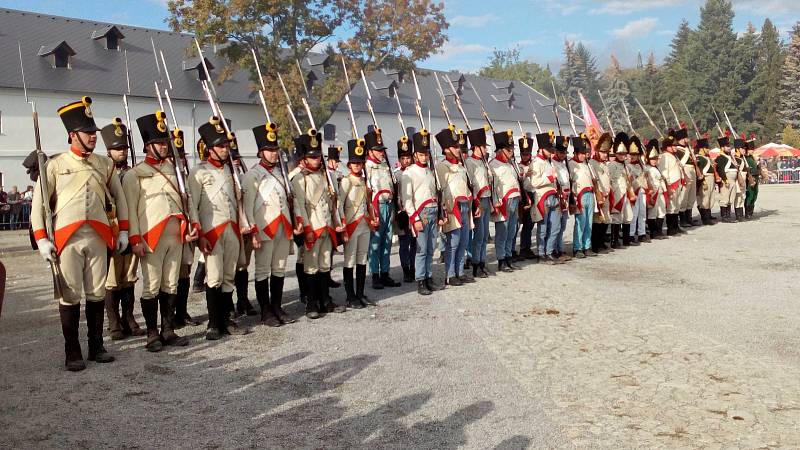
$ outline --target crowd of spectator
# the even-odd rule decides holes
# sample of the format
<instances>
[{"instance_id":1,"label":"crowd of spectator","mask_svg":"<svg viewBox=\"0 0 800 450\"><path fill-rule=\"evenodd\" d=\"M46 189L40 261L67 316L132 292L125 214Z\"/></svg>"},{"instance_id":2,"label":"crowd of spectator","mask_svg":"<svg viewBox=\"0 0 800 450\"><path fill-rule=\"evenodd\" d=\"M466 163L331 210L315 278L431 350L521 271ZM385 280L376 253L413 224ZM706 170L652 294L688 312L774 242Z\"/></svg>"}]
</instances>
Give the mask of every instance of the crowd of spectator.
<instances>
[{"instance_id":1,"label":"crowd of spectator","mask_svg":"<svg viewBox=\"0 0 800 450\"><path fill-rule=\"evenodd\" d=\"M759 164L762 169L762 173L766 178L761 182L771 184L778 183L800 183L800 157L772 157L770 158L763 158L759 159Z\"/></svg>"},{"instance_id":2,"label":"crowd of spectator","mask_svg":"<svg viewBox=\"0 0 800 450\"><path fill-rule=\"evenodd\" d=\"M33 186L29 185L24 192L20 192L17 186L11 186L7 192L4 186L0 186L0 230L15 230L28 228L31 206L33 195Z\"/></svg>"}]
</instances>

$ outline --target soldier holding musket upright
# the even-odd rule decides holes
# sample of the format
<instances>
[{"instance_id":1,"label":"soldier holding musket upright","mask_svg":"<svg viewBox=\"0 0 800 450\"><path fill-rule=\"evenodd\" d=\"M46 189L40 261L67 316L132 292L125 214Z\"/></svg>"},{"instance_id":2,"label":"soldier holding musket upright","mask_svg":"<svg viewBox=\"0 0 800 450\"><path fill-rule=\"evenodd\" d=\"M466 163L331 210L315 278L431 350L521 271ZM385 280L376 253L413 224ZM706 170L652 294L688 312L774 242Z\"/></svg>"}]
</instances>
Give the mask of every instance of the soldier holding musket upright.
<instances>
[{"instance_id":1,"label":"soldier holding musket upright","mask_svg":"<svg viewBox=\"0 0 800 450\"><path fill-rule=\"evenodd\" d=\"M252 226L251 237L255 260L255 288L256 296L261 312L261 323L273 327L295 322L282 308L284 280L287 260L291 249L293 236L303 234L302 224L292 227L290 186L286 184L287 177L282 173L276 124L271 122L252 128L258 150L259 164L247 172L243 178L243 203L248 221Z\"/></svg>"},{"instance_id":2,"label":"soldier holding musket upright","mask_svg":"<svg viewBox=\"0 0 800 450\"><path fill-rule=\"evenodd\" d=\"M229 135L217 117L212 117L209 122L202 125L198 131L207 149L207 160L191 169L188 186L200 225L200 236L198 240L198 247L205 257L206 287L206 300L209 317L206 340L218 340L226 334L236 335L247 334L249 330L239 326L228 318L233 308L234 279L237 266L241 266L242 252L241 232L239 224L238 202L234 188L233 168L231 167L230 146L233 136Z\"/></svg>"},{"instance_id":3,"label":"soldier holding musket upright","mask_svg":"<svg viewBox=\"0 0 800 450\"><path fill-rule=\"evenodd\" d=\"M472 265L473 277L485 278L490 275L486 267L486 257L489 233L489 227L490 219L495 210L494 194L492 190L493 182L489 167L486 161L487 156L487 148L486 132L488 127L481 127L467 131L468 142L472 149L472 154L465 162L472 184L475 214L472 244Z\"/></svg>"},{"instance_id":4,"label":"soldier holding musket upright","mask_svg":"<svg viewBox=\"0 0 800 450\"><path fill-rule=\"evenodd\" d=\"M571 189L575 197L575 222L573 234L573 256L580 258L598 255L591 249L592 224L593 214L595 207L595 200L592 173L588 165L587 157L589 143L584 133L579 136L572 136L570 140L573 146L573 161L569 165L571 184Z\"/></svg>"},{"instance_id":5,"label":"soldier holding musket upright","mask_svg":"<svg viewBox=\"0 0 800 450\"><path fill-rule=\"evenodd\" d=\"M105 156L94 154L97 128L92 114L90 97L84 97L57 110L68 133L69 150L50 159L40 173L40 177L44 176L49 187L49 198L44 199L38 182L33 196L31 218L33 233L41 254L48 262L58 258L63 276L63 296L60 300L59 311L65 346L65 366L70 372L86 369L79 340L80 300L85 299L85 313L87 321L88 360L103 363L115 361L103 346L103 332L105 285L108 273L108 251L121 251L128 246L128 212L124 194L119 178L115 173L113 161ZM45 230L45 221L53 220L54 242L50 241ZM45 217L44 201L52 205L52 217Z\"/></svg>"},{"instance_id":6,"label":"soldier holding musket upright","mask_svg":"<svg viewBox=\"0 0 800 450\"><path fill-rule=\"evenodd\" d=\"M126 174L123 183L129 208L132 252L140 258L143 282L141 306L147 327L146 350L153 352L161 351L163 345L186 346L188 341L174 332L174 316L177 300L177 288L184 242L197 240L199 225L190 201L188 211L184 211L184 200L180 189L175 166L170 157L171 137L166 126L164 113L160 111L136 119L143 142L146 158ZM161 328L160 334L157 321L160 308Z\"/></svg>"},{"instance_id":7,"label":"soldier holding musket upright","mask_svg":"<svg viewBox=\"0 0 800 450\"><path fill-rule=\"evenodd\" d=\"M518 216L518 211L520 195L520 184L518 174L512 162L514 147L513 130L495 132L493 136L495 144L495 158L489 163L494 181L495 198L499 199L499 204L497 208L497 213L493 215L492 220L495 224L495 250L498 261L498 271L511 272L520 268L511 262L514 247Z\"/></svg>"},{"instance_id":8,"label":"soldier holding musket upright","mask_svg":"<svg viewBox=\"0 0 800 450\"><path fill-rule=\"evenodd\" d=\"M714 167L714 163L709 156L709 148L708 137L707 136L697 140L695 148L698 150L697 163L704 180L697 192L697 204L703 225L712 225L715 223L711 213L711 208L714 203L717 183L717 176Z\"/></svg>"},{"instance_id":9,"label":"soldier holding musket upright","mask_svg":"<svg viewBox=\"0 0 800 450\"><path fill-rule=\"evenodd\" d=\"M609 133L605 132L599 138L594 147L595 154L593 158L589 160L591 170L595 173L597 178L596 182L598 191L595 198L603 198L603 203L599 207L598 212L593 216L592 235L592 249L597 253L605 253L609 250L605 242L605 238L611 219L609 208L609 196L611 188L607 165L609 153L613 143L613 138Z\"/></svg>"},{"instance_id":10,"label":"soldier holding musket upright","mask_svg":"<svg viewBox=\"0 0 800 450\"><path fill-rule=\"evenodd\" d=\"M758 194L758 189L760 177L760 171L756 160L753 154L753 150L755 150L755 142L756 138L755 134L751 134L750 139L746 141L747 146L745 153L745 158L748 172L747 181L747 186L744 209L745 207L745 219L752 219L754 215L754 209Z\"/></svg>"},{"instance_id":11,"label":"soldier holding musket upright","mask_svg":"<svg viewBox=\"0 0 800 450\"><path fill-rule=\"evenodd\" d=\"M747 186L748 170L747 163L744 156L744 152L747 146L744 136L734 139L734 152L733 159L734 163L737 168L736 185L736 193L733 202L735 217L736 221L740 221L744 220L744 214L745 198Z\"/></svg>"},{"instance_id":12,"label":"soldier holding musket upright","mask_svg":"<svg viewBox=\"0 0 800 450\"><path fill-rule=\"evenodd\" d=\"M676 154L676 147L675 132L670 129L667 135L662 142L662 152L659 159L658 167L666 180L668 197L666 220L667 226L667 235L672 236L684 231L679 227L679 217L681 205L681 199L682 191L685 185L685 173Z\"/></svg>"},{"instance_id":13,"label":"soldier holding musket upright","mask_svg":"<svg viewBox=\"0 0 800 450\"><path fill-rule=\"evenodd\" d=\"M720 218L723 223L732 223L737 221L731 217L731 206L735 200L736 192L738 189L737 175L738 171L731 154L729 132L726 130L725 136L717 138L720 149L720 152L715 160L717 172L722 178L722 184L720 188L719 204L720 208Z\"/></svg>"},{"instance_id":14,"label":"soldier holding musket upright","mask_svg":"<svg viewBox=\"0 0 800 450\"><path fill-rule=\"evenodd\" d=\"M380 129L376 128L364 135L364 139L368 154L367 160L365 165L372 195L371 201L379 221L378 227L371 233L369 255L370 272L372 273L372 288L379 289L386 287L397 287L401 285L389 276L391 248L395 210L394 198L396 194L392 179L391 169L386 160L386 149Z\"/></svg>"},{"instance_id":15,"label":"soldier holding musket upright","mask_svg":"<svg viewBox=\"0 0 800 450\"><path fill-rule=\"evenodd\" d=\"M664 239L663 230L663 222L666 214L669 198L666 181L663 177L661 172L658 168L659 154L659 141L656 139L651 139L646 145L649 179L651 183L651 190L648 194L647 201L647 225L649 229L651 239Z\"/></svg>"},{"instance_id":16,"label":"soldier holding musket upright","mask_svg":"<svg viewBox=\"0 0 800 450\"><path fill-rule=\"evenodd\" d=\"M650 238L646 231L646 223L647 215L646 200L650 190L649 174L645 163L642 159L644 149L641 140L636 136L631 136L629 147L629 160L626 164L631 182L631 187L635 196L635 201L631 203L632 209L632 218L629 233L631 243L638 242L649 242Z\"/></svg>"},{"instance_id":17,"label":"soldier holding musket upright","mask_svg":"<svg viewBox=\"0 0 800 450\"><path fill-rule=\"evenodd\" d=\"M561 225L561 215L560 194L556 188L556 170L552 163L551 158L555 148L555 134L551 131L547 133L541 133L536 135L539 150L526 175L525 182L526 189L534 193L531 211L532 220L537 224L537 240L540 260L550 264L559 264L564 262L554 256L556 239Z\"/></svg>"},{"instance_id":18,"label":"soldier holding musket upright","mask_svg":"<svg viewBox=\"0 0 800 450\"><path fill-rule=\"evenodd\" d=\"M110 337L113 341L123 339L127 336L140 336L146 334L140 328L133 315L135 300L134 289L137 278L137 271L139 263L138 256L128 251L123 253L113 252L109 262L109 269L106 284L105 307L109 322ZM130 168L128 161L129 144L127 127L120 118L115 118L112 124L105 126L101 131L101 136L108 152L108 156L115 163L115 175L122 181L124 175Z\"/></svg>"}]
</instances>

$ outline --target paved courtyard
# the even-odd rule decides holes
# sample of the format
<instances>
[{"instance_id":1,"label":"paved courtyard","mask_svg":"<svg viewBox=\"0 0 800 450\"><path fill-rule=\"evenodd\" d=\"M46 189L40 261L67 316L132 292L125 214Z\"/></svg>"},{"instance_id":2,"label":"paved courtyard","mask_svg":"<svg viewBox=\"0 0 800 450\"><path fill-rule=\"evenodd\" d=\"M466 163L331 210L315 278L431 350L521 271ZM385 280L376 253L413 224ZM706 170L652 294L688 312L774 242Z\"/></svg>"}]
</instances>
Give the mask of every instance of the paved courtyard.
<instances>
[{"instance_id":1,"label":"paved courtyard","mask_svg":"<svg viewBox=\"0 0 800 450\"><path fill-rule=\"evenodd\" d=\"M694 228L686 235L560 266L528 265L526 269L420 298L411 286L368 292L380 305L274 329L257 325L251 335L211 342L203 339L204 325L180 331L192 338L190 345L153 354L145 351L143 337L105 344L118 361L71 374L63 371L63 345L47 267L37 254L26 250L28 235L0 232L0 257L9 273L0 327L0 448L403 448L800 448L800 310L797 305L800 270L800 186L762 186L755 221ZM302 316L292 272L287 286L288 312ZM194 294L189 304L191 314L205 318L203 296ZM341 288L332 292L340 303L345 295Z\"/></svg>"}]
</instances>

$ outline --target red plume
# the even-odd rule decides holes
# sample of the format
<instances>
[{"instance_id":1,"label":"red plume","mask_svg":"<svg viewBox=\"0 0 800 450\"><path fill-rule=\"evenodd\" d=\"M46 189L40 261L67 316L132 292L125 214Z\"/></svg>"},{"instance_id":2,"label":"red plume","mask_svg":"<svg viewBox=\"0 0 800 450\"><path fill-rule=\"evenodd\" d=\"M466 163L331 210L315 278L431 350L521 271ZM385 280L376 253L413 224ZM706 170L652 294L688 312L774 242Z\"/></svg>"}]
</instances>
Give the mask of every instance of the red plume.
<instances>
[{"instance_id":1,"label":"red plume","mask_svg":"<svg viewBox=\"0 0 800 450\"><path fill-rule=\"evenodd\" d=\"M697 140L695 139L693 140L692 141L692 147L696 148L697 146Z\"/></svg>"},{"instance_id":2,"label":"red plume","mask_svg":"<svg viewBox=\"0 0 800 450\"><path fill-rule=\"evenodd\" d=\"M681 122L680 125L681 128L683 129L687 129L687 126L685 122Z\"/></svg>"},{"instance_id":3,"label":"red plume","mask_svg":"<svg viewBox=\"0 0 800 450\"><path fill-rule=\"evenodd\" d=\"M751 132L750 137L751 140L753 140L757 139L757 137L755 133L753 132Z\"/></svg>"},{"instance_id":4,"label":"red plume","mask_svg":"<svg viewBox=\"0 0 800 450\"><path fill-rule=\"evenodd\" d=\"M743 131L740 136L742 140L746 140L746 135Z\"/></svg>"},{"instance_id":5,"label":"red plume","mask_svg":"<svg viewBox=\"0 0 800 450\"><path fill-rule=\"evenodd\" d=\"M729 129L726 129L724 133L724 134L726 137L730 137L731 133Z\"/></svg>"},{"instance_id":6,"label":"red plume","mask_svg":"<svg viewBox=\"0 0 800 450\"><path fill-rule=\"evenodd\" d=\"M706 139L709 139L710 137L710 136L709 132L705 132L707 133L704 133L703 137Z\"/></svg>"}]
</instances>

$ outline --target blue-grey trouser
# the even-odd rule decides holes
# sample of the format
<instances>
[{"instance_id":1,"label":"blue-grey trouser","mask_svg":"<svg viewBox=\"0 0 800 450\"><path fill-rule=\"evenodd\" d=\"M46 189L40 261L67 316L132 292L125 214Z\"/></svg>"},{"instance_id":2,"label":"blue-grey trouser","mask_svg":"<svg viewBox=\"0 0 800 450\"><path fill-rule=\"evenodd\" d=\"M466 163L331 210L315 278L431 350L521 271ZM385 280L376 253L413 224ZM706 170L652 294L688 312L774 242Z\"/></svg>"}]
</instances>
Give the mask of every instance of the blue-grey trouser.
<instances>
[{"instance_id":1,"label":"blue-grey trouser","mask_svg":"<svg viewBox=\"0 0 800 450\"><path fill-rule=\"evenodd\" d=\"M486 262L486 258L491 210L491 197L482 197L479 206L481 212L481 216L475 219L475 226L473 230L471 259L473 263Z\"/></svg>"},{"instance_id":2,"label":"blue-grey trouser","mask_svg":"<svg viewBox=\"0 0 800 450\"><path fill-rule=\"evenodd\" d=\"M518 214L519 197L515 197L507 200L507 219L503 222L495 222L495 229L496 233L495 240L495 247L497 259L500 260L511 257L515 242L515 238L517 226Z\"/></svg>"},{"instance_id":3,"label":"blue-grey trouser","mask_svg":"<svg viewBox=\"0 0 800 450\"><path fill-rule=\"evenodd\" d=\"M593 221L593 215L595 198L593 192L588 191L581 194L581 202L582 210L577 212L574 216L575 220L573 235L573 251L581 251L591 249L591 233Z\"/></svg>"},{"instance_id":4,"label":"blue-grey trouser","mask_svg":"<svg viewBox=\"0 0 800 450\"><path fill-rule=\"evenodd\" d=\"M390 266L391 245L393 236L392 225L393 205L391 201L379 203L379 209L380 223L378 228L371 233L368 256L371 274L377 274L389 272Z\"/></svg>"},{"instance_id":5,"label":"blue-grey trouser","mask_svg":"<svg viewBox=\"0 0 800 450\"><path fill-rule=\"evenodd\" d=\"M460 228L450 231L445 234L445 265L448 278L463 275L464 259L470 228L470 215L469 200L459 202L458 206L462 220L462 225Z\"/></svg>"},{"instance_id":6,"label":"blue-grey trouser","mask_svg":"<svg viewBox=\"0 0 800 450\"><path fill-rule=\"evenodd\" d=\"M436 242L438 234L437 213L437 206L429 206L421 210L418 218L422 221L423 229L417 233L416 241L415 274L415 279L418 281L432 277L432 270L433 256L436 246Z\"/></svg>"},{"instance_id":7,"label":"blue-grey trouser","mask_svg":"<svg viewBox=\"0 0 800 450\"><path fill-rule=\"evenodd\" d=\"M551 195L544 199L543 210L543 219L537 223L537 232L539 255L541 257L551 255L555 249L556 240L561 224L561 211L557 195Z\"/></svg>"}]
</instances>

